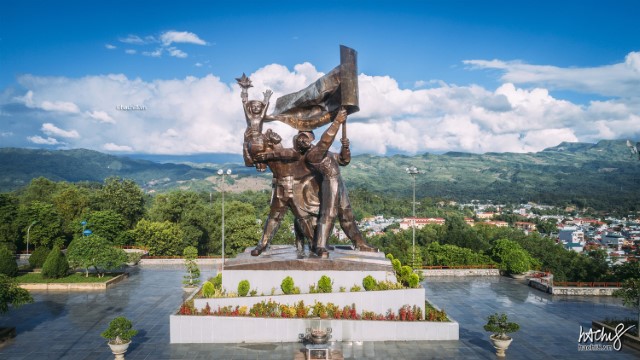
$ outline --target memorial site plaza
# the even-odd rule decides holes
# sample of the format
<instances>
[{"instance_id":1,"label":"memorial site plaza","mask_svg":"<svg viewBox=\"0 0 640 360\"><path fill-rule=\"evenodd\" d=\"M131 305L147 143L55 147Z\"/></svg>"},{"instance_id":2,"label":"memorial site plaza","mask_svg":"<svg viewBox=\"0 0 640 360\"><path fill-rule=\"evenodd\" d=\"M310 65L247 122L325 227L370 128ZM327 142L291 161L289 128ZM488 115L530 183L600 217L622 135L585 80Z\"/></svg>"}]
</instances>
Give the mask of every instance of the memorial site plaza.
<instances>
[{"instance_id":1,"label":"memorial site plaza","mask_svg":"<svg viewBox=\"0 0 640 360\"><path fill-rule=\"evenodd\" d=\"M131 269L129 278L104 291L81 292L53 291L32 291L35 302L11 311L0 318L0 326L16 326L17 336L0 347L0 359L10 360L25 359L113 359L113 355L100 334L114 317L123 315L130 319L139 331L126 354L127 359L304 359L304 345L298 342L257 344L169 344L169 315L175 313L185 296L181 282L184 272L182 266L169 266L142 266ZM498 312L506 312L511 320L520 324L520 331L512 334L514 340L507 352L507 359L640 359L640 352L623 347L620 351L578 351L580 327L585 331L590 327L592 319L619 318L635 318L633 311L622 306L620 300L610 297L566 297L548 295L525 285L519 280L499 276L447 277L428 278L423 282L428 300L445 310L449 316L460 323L460 341L361 342L335 342L331 344L334 358L361 359L497 359L483 326L488 315ZM204 266L202 279L215 276L215 269Z\"/></svg>"}]
</instances>

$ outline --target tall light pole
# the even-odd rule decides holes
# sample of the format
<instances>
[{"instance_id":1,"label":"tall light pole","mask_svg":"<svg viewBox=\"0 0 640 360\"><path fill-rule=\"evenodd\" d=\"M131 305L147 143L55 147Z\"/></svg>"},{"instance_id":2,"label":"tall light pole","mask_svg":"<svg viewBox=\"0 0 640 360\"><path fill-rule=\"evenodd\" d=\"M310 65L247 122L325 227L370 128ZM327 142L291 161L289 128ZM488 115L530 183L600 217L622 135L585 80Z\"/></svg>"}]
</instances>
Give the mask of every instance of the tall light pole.
<instances>
[{"instance_id":1,"label":"tall light pole","mask_svg":"<svg viewBox=\"0 0 640 360\"><path fill-rule=\"evenodd\" d=\"M413 216L412 223L412 266L415 270L415 223L416 217L415 210L416 200L415 202L416 186L416 176L419 172L416 167L412 166L413 167L406 168L406 172L413 178L413 195L412 210L413 208L412 215Z\"/></svg>"},{"instance_id":2,"label":"tall light pole","mask_svg":"<svg viewBox=\"0 0 640 360\"><path fill-rule=\"evenodd\" d=\"M224 268L225 250L225 225L224 216L225 212L224 205L224 176L227 175L231 175L232 172L231 169L227 169L226 172L222 169L219 169L217 173L221 178L222 205L222 241L222 259L221 272L222 272Z\"/></svg>"},{"instance_id":3,"label":"tall light pole","mask_svg":"<svg viewBox=\"0 0 640 360\"><path fill-rule=\"evenodd\" d=\"M37 223L39 221L33 221L29 226L27 232L27 248L26 246L27 256L29 253L29 247L30 231L31 227Z\"/></svg>"}]
</instances>

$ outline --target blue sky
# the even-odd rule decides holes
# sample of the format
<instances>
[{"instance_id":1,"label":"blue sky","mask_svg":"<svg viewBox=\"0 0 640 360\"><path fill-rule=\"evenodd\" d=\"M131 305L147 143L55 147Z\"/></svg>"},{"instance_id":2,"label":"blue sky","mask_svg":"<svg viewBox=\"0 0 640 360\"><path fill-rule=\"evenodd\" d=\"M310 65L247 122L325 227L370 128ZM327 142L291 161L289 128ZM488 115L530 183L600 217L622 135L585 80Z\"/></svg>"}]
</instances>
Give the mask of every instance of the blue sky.
<instances>
[{"instance_id":1,"label":"blue sky","mask_svg":"<svg viewBox=\"0 0 640 360\"><path fill-rule=\"evenodd\" d=\"M338 65L340 43L358 50L361 111L350 117L349 133L354 152L380 154L455 151L481 152L494 151L535 152L563 141L595 142L601 139L640 138L640 28L637 24L640 8L637 1L544 1L324 1L320 2L260 1L183 1L175 3L108 1L4 1L0 6L0 143L4 146L56 148L86 148L115 153L152 153L181 154L215 152L240 153L244 120L235 79L244 72L254 80L251 97L257 99L266 88L274 89L274 98L300 89ZM295 131L281 124L268 124L288 139ZM136 106L143 110L121 110L121 106Z\"/></svg>"}]
</instances>

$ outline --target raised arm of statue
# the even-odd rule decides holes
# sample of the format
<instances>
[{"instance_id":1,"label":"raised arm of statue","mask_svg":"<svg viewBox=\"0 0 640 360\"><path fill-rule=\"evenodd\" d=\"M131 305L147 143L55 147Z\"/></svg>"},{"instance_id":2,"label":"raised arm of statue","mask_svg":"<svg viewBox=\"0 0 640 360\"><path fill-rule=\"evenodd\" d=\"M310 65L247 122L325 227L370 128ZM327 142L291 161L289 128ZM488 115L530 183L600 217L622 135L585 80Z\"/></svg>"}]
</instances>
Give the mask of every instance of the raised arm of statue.
<instances>
[{"instance_id":1,"label":"raised arm of statue","mask_svg":"<svg viewBox=\"0 0 640 360\"><path fill-rule=\"evenodd\" d=\"M279 149L276 149L260 153L255 155L254 158L257 161L261 162L274 160L279 161L292 161L300 159L301 155L293 149L289 148L283 148Z\"/></svg>"},{"instance_id":2,"label":"raised arm of statue","mask_svg":"<svg viewBox=\"0 0 640 360\"><path fill-rule=\"evenodd\" d=\"M284 123L292 127L297 130L302 131L311 131L319 127L323 126L327 124L332 120L333 114L328 112L323 114L322 113L315 115L307 117L299 117L299 116L290 114L270 115L265 116L265 122L275 121L279 121Z\"/></svg>"},{"instance_id":3,"label":"raised arm of statue","mask_svg":"<svg viewBox=\"0 0 640 360\"><path fill-rule=\"evenodd\" d=\"M342 144L340 153L338 157L338 164L341 166L345 166L349 164L351 159L351 155L349 145L349 140L345 138L341 139Z\"/></svg>"},{"instance_id":4,"label":"raised arm of statue","mask_svg":"<svg viewBox=\"0 0 640 360\"><path fill-rule=\"evenodd\" d=\"M347 115L347 110L341 109L336 116L332 124L329 126L315 146L307 153L306 157L308 162L319 162L325 157L335 138L341 125L346 121Z\"/></svg>"}]
</instances>

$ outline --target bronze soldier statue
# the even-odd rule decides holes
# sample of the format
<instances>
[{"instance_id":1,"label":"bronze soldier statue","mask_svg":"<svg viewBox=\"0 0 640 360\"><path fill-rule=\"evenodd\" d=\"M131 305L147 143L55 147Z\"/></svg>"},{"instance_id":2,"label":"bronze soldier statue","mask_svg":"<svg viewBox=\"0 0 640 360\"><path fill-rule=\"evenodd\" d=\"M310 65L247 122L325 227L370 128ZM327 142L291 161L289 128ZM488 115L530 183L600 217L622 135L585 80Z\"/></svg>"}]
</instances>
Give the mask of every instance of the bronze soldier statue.
<instances>
[{"instance_id":1,"label":"bronze soldier statue","mask_svg":"<svg viewBox=\"0 0 640 360\"><path fill-rule=\"evenodd\" d=\"M269 128L263 138L267 151L256 155L254 160L258 163L265 163L271 170L273 174L272 186L273 188L269 215L265 224L262 237L256 248L251 251L251 255L256 256L260 255L270 243L287 211L291 209L295 217L294 230L296 238L296 246L299 257L304 255L304 237L313 239L316 221L319 213L319 200L318 195L320 179L306 164L303 157L293 149L284 149L281 144L281 137Z\"/></svg>"},{"instance_id":2,"label":"bronze soldier statue","mask_svg":"<svg viewBox=\"0 0 640 360\"><path fill-rule=\"evenodd\" d=\"M341 109L330 126L324 133L316 145L311 145L314 138L312 132L300 132L294 139L294 145L305 158L305 162L322 175L320 210L320 216L318 220L314 237L314 245L312 249L318 256L327 257L328 253L326 248L328 239L332 231L336 217L339 219L341 227L347 236L352 242L356 250L377 252L377 249L367 244L357 226L350 203L347 190L340 173L339 166L347 166L351 159L348 139L343 137L340 155L328 151L334 140L341 125L347 120L347 110Z\"/></svg>"}]
</instances>

